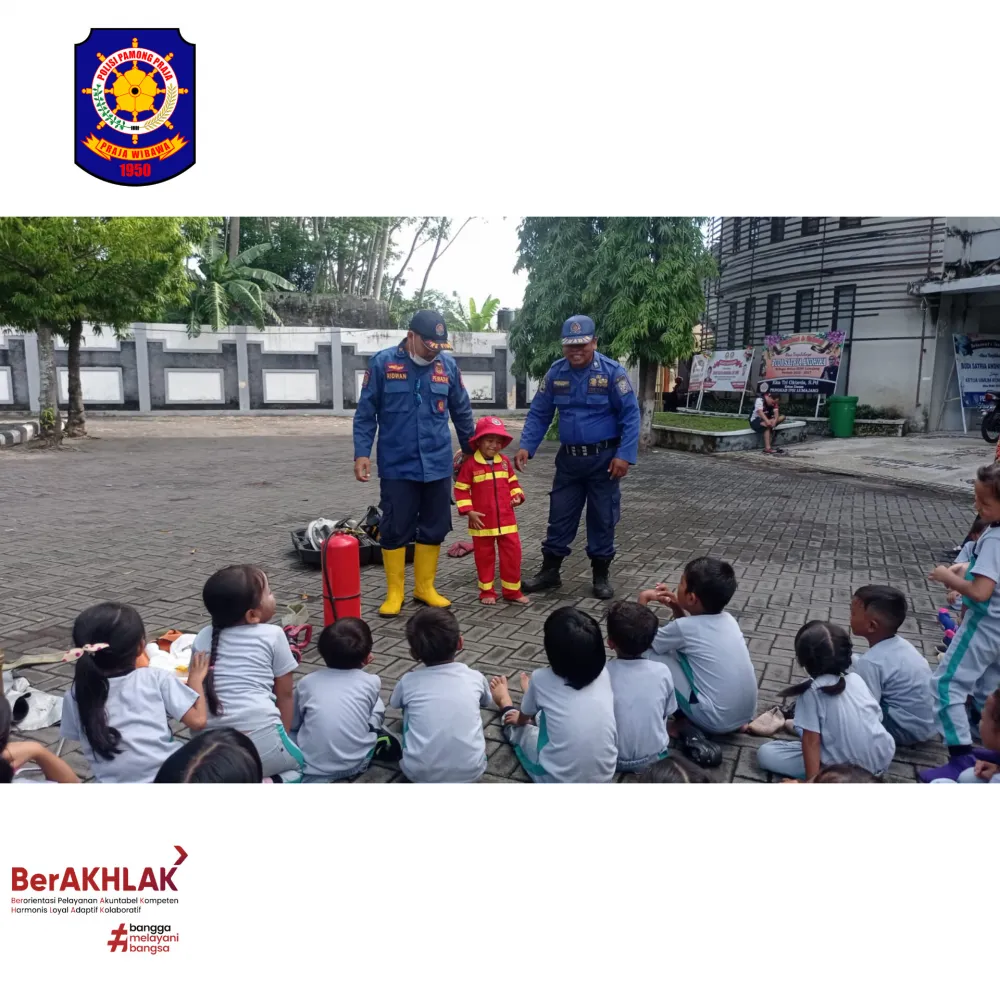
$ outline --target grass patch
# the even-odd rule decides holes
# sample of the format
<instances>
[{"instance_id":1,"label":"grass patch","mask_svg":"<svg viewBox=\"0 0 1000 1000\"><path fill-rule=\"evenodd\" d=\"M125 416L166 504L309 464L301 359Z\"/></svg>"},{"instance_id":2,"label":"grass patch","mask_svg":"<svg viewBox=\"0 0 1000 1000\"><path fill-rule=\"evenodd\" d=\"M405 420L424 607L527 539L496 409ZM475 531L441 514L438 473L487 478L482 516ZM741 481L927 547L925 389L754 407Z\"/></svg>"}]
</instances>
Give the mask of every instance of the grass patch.
<instances>
[{"instance_id":1,"label":"grass patch","mask_svg":"<svg viewBox=\"0 0 1000 1000\"><path fill-rule=\"evenodd\" d=\"M701 415L661 412L656 412L654 416L654 426L673 427L692 430L717 431L732 431L749 429L748 418L733 417L705 416Z\"/></svg>"}]
</instances>

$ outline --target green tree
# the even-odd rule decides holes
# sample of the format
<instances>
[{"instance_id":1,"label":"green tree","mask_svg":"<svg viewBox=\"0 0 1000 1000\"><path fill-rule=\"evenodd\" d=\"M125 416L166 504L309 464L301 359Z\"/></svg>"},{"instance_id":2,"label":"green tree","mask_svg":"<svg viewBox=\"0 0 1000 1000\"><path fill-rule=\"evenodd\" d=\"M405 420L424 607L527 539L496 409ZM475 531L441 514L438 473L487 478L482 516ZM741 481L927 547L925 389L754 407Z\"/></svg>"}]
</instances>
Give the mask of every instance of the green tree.
<instances>
[{"instance_id":1,"label":"green tree","mask_svg":"<svg viewBox=\"0 0 1000 1000\"><path fill-rule=\"evenodd\" d=\"M134 322L159 320L170 305L185 301L189 281L184 266L194 241L203 237L208 228L208 219L123 217L105 218L46 217L28 218L0 217L0 324L38 335L40 370L40 413L43 436L57 444L61 438L54 352L57 335L68 344L68 385L69 409L66 433L77 437L87 434L79 369L84 323L113 330L115 336L125 336Z\"/></svg>"},{"instance_id":2,"label":"green tree","mask_svg":"<svg viewBox=\"0 0 1000 1000\"><path fill-rule=\"evenodd\" d=\"M575 313L587 314L596 322L601 353L640 367L638 393L642 416L639 447L646 449L650 444L657 368L693 353L693 331L704 309L704 282L715 273L715 263L704 241L701 218L679 217L581 218L527 217L519 227L519 254L515 271L527 271L528 285L510 337L517 372L540 377L561 353L560 333L563 320Z\"/></svg>"},{"instance_id":3,"label":"green tree","mask_svg":"<svg viewBox=\"0 0 1000 1000\"><path fill-rule=\"evenodd\" d=\"M491 323L499 307L499 299L488 295L484 301L481 309L477 309L474 298L469 297L468 312L458 299L457 293L453 293L457 316L461 322L461 327L455 327L471 332L483 332L491 330Z\"/></svg>"},{"instance_id":4,"label":"green tree","mask_svg":"<svg viewBox=\"0 0 1000 1000\"><path fill-rule=\"evenodd\" d=\"M277 273L251 266L271 247L268 243L250 247L231 260L214 234L210 234L202 242L197 252L197 272L190 292L187 322L189 337L199 336L203 324L209 325L213 331L219 331L235 320L248 322L262 330L269 319L280 326L281 319L266 299L264 294L276 289L295 290L295 286Z\"/></svg>"}]
</instances>

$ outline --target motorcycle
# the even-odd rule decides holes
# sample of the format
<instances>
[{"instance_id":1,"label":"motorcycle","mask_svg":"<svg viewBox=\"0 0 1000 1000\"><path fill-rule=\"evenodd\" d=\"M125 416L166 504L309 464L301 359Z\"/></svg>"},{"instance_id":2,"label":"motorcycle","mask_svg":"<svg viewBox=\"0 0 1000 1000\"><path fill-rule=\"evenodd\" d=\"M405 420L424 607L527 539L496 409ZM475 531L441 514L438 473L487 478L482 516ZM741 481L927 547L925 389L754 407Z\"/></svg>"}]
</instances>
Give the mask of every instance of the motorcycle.
<instances>
[{"instance_id":1,"label":"motorcycle","mask_svg":"<svg viewBox=\"0 0 1000 1000\"><path fill-rule=\"evenodd\" d=\"M996 444L1000 437L1000 397L990 393L985 393L983 403L987 404L982 411L981 435L987 443Z\"/></svg>"}]
</instances>

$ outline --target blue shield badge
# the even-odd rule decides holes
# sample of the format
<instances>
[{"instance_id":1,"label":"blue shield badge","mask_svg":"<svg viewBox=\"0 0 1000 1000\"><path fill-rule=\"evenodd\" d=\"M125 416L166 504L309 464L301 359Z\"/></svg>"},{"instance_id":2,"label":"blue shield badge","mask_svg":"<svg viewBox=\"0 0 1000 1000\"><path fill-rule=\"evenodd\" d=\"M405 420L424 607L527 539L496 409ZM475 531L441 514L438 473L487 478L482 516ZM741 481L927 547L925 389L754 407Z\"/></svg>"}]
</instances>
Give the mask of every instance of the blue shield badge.
<instances>
[{"instance_id":1,"label":"blue shield badge","mask_svg":"<svg viewBox=\"0 0 1000 1000\"><path fill-rule=\"evenodd\" d=\"M92 29L86 40L75 45L75 162L82 170L104 181L129 186L144 186L168 180L188 170L195 162L195 46L185 41L177 29Z\"/></svg>"}]
</instances>

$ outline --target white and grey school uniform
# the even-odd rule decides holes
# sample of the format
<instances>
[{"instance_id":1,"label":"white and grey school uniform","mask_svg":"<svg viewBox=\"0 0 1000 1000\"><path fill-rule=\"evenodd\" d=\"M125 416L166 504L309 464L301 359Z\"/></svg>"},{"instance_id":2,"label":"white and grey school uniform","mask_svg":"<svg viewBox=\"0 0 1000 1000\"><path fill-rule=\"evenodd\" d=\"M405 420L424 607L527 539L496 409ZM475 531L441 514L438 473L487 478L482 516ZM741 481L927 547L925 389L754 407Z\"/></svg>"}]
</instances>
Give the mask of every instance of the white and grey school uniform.
<instances>
[{"instance_id":1,"label":"white and grey school uniform","mask_svg":"<svg viewBox=\"0 0 1000 1000\"><path fill-rule=\"evenodd\" d=\"M214 666L215 689L221 704L221 715L215 716L209 711L206 729L233 728L246 734L254 743L262 760L265 777L279 776L287 783L301 780L304 764L301 752L289 737L282 723L273 688L276 679L294 671L297 666L282 628L266 623L233 626L220 631ZM212 650L212 627L208 626L199 632L192 646L194 652Z\"/></svg>"},{"instance_id":2,"label":"white and grey school uniform","mask_svg":"<svg viewBox=\"0 0 1000 1000\"><path fill-rule=\"evenodd\" d=\"M758 690L756 677L744 637L736 620L726 611L716 614L679 617L658 629L649 656L667 664L672 673L679 709L695 724L710 733L724 734L736 731L753 719L756 712Z\"/></svg>"},{"instance_id":3,"label":"white and grey school uniform","mask_svg":"<svg viewBox=\"0 0 1000 1000\"><path fill-rule=\"evenodd\" d=\"M669 740L666 721L677 709L673 678L669 667L662 661L644 658L630 659L615 658L608 661L606 667L613 693L614 713L617 733L618 771L638 771L667 756Z\"/></svg>"},{"instance_id":4,"label":"white and grey school uniform","mask_svg":"<svg viewBox=\"0 0 1000 1000\"><path fill-rule=\"evenodd\" d=\"M367 769L375 749L378 729L384 721L385 707L380 696L381 679L360 669L326 669L316 670L301 680L295 688L294 713L291 737L302 753L305 762L304 781L334 781L353 776Z\"/></svg>"},{"instance_id":5,"label":"white and grey school uniform","mask_svg":"<svg viewBox=\"0 0 1000 1000\"><path fill-rule=\"evenodd\" d=\"M121 732L120 751L111 761L97 755L89 743L82 724L74 686L64 695L60 734L63 739L78 741L98 783L147 783L153 781L162 763L179 748L169 725L169 719L180 720L197 701L200 696L171 672L154 667L136 668L123 676L109 678L106 708L108 726Z\"/></svg>"},{"instance_id":6,"label":"white and grey school uniform","mask_svg":"<svg viewBox=\"0 0 1000 1000\"><path fill-rule=\"evenodd\" d=\"M390 698L390 707L403 710L402 752L401 769L409 781L428 783L465 783L477 781L485 771L487 761L481 709L493 704L488 682L483 674L458 661L431 666L422 666L405 674L397 683Z\"/></svg>"},{"instance_id":7,"label":"white and grey school uniform","mask_svg":"<svg viewBox=\"0 0 1000 1000\"><path fill-rule=\"evenodd\" d=\"M882 775L891 764L895 751L895 742L883 725L881 709L861 676L852 672L844 676L845 686L842 693L833 696L823 693L820 688L834 686L840 678L836 675L824 675L815 679L808 689L798 698L795 705L794 724L800 736L805 731L820 733L820 765L853 764L875 775ZM760 769L802 780L806 776L801 742L776 740L759 747L757 758Z\"/></svg>"},{"instance_id":8,"label":"white and grey school uniform","mask_svg":"<svg viewBox=\"0 0 1000 1000\"><path fill-rule=\"evenodd\" d=\"M764 426L762 422L762 418L772 419L774 415L774 407L767 404L762 396L758 396L755 401L753 409L749 419L750 425L753 430L758 433L764 431Z\"/></svg>"},{"instance_id":9,"label":"white and grey school uniform","mask_svg":"<svg viewBox=\"0 0 1000 1000\"><path fill-rule=\"evenodd\" d=\"M987 601L977 602L963 598L966 609L963 621L932 675L931 689L937 725L948 746L970 745L972 736L966 703L971 694L980 710L991 691L1000 684L1000 589L996 587ZM996 584L1000 579L1000 531L991 524L975 542L966 580L982 575Z\"/></svg>"},{"instance_id":10,"label":"white and grey school uniform","mask_svg":"<svg viewBox=\"0 0 1000 1000\"><path fill-rule=\"evenodd\" d=\"M877 643L854 661L853 671L863 678L883 713L883 724L899 747L931 740L936 731L931 690L931 671L929 663L909 641L897 635Z\"/></svg>"},{"instance_id":11,"label":"white and grey school uniform","mask_svg":"<svg viewBox=\"0 0 1000 1000\"><path fill-rule=\"evenodd\" d=\"M502 726L505 737L513 746L518 759L530 777L538 783L605 783L613 780L618 762L618 751L614 696L608 669L602 670L596 679L582 689L574 689L548 667L534 671L520 707L521 714L535 717L536 723L523 726L509 724Z\"/></svg>"}]
</instances>

